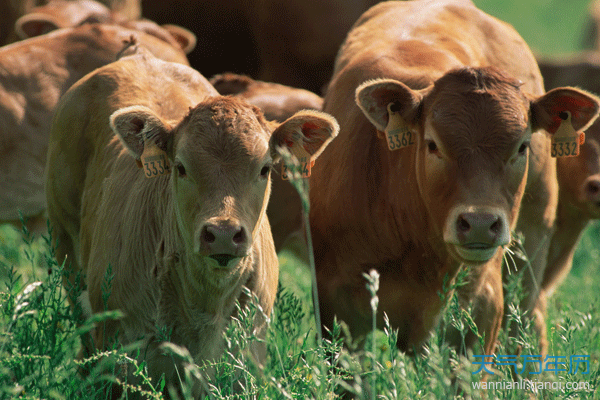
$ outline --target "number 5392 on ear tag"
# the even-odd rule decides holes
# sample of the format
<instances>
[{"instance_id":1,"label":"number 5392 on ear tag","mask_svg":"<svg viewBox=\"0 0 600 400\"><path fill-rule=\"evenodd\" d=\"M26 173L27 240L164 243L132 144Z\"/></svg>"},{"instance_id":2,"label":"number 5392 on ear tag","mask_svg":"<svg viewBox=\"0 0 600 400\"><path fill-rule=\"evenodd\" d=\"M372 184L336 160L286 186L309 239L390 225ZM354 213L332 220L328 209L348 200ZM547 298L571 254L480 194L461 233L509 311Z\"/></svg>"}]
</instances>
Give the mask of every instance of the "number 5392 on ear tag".
<instances>
[{"instance_id":1,"label":"number 5392 on ear tag","mask_svg":"<svg viewBox=\"0 0 600 400\"><path fill-rule=\"evenodd\" d=\"M577 133L574 129L571 122L571 112L565 111L560 113L560 117L562 120L560 126L551 138L551 157L571 157L579 155L580 145L584 143L585 137L585 133Z\"/></svg>"},{"instance_id":2,"label":"number 5392 on ear tag","mask_svg":"<svg viewBox=\"0 0 600 400\"><path fill-rule=\"evenodd\" d=\"M290 174L298 173L303 178L310 177L311 173L311 168L314 163L311 159L311 155L305 150L303 146L295 142L290 149L290 153L298 160L298 165L282 163L282 179L286 180L290 180Z\"/></svg>"},{"instance_id":3,"label":"number 5392 on ear tag","mask_svg":"<svg viewBox=\"0 0 600 400\"><path fill-rule=\"evenodd\" d=\"M396 105L393 103L389 103L387 107L388 113L388 123L385 129L385 134L389 150L395 150L415 144L414 143L414 135L407 127L399 113L395 111Z\"/></svg>"}]
</instances>

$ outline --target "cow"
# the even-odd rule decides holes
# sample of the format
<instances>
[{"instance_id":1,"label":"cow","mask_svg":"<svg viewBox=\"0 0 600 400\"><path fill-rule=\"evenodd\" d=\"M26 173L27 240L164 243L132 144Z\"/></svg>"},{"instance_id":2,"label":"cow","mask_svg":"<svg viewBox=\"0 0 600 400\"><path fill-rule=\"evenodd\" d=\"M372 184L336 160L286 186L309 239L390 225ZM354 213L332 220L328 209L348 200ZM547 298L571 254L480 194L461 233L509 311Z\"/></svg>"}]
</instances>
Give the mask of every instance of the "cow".
<instances>
[{"instance_id":1,"label":"cow","mask_svg":"<svg viewBox=\"0 0 600 400\"><path fill-rule=\"evenodd\" d=\"M267 119L271 121L283 121L291 116L296 112L303 109L321 110L323 105L323 99L318 95L307 90L271 82L257 81L245 75L230 73L216 74L209 80L221 95L235 95L242 98L249 103L256 106L261 109Z\"/></svg>"},{"instance_id":2,"label":"cow","mask_svg":"<svg viewBox=\"0 0 600 400\"><path fill-rule=\"evenodd\" d=\"M176 47L179 46L187 54L192 51L196 43L196 36L190 31L177 25L167 24L160 26L152 21L145 19L129 19L118 12L113 11L101 3L93 0L52 0L45 5L32 8L29 12L18 19L15 23L15 32L19 40L41 35L57 29L73 27L86 23L99 23L118 24L130 29L138 30L155 36Z\"/></svg>"},{"instance_id":3,"label":"cow","mask_svg":"<svg viewBox=\"0 0 600 400\"><path fill-rule=\"evenodd\" d=\"M198 363L221 356L224 346L223 331L234 315L237 299L243 307L249 300L241 289L245 286L253 292L266 316L272 311L278 284L278 262L266 213L272 168L279 161L281 149L302 146L314 159L337 133L337 123L332 117L317 111L301 111L280 124L266 121L259 109L233 96L220 96L204 77L191 68L142 53L124 57L85 76L66 93L58 106L53 122L48 153L46 187L49 215L59 263L66 262L71 273L65 280L65 287L70 287L73 304L90 314L109 309L120 309L125 318L108 322L92 334L93 348L108 349L113 336L124 345L143 337L149 347L146 358L151 377L158 379L163 372L170 383L178 378L167 358L161 355L157 342L161 332L170 332L170 341L187 348ZM106 273L113 275L108 303L104 303L103 287ZM255 329L264 333L265 319L257 315ZM261 360L265 353L258 348L254 351Z\"/></svg>"},{"instance_id":4,"label":"cow","mask_svg":"<svg viewBox=\"0 0 600 400\"><path fill-rule=\"evenodd\" d=\"M557 171L559 187L559 198L557 214L556 229L551 238L550 247L547 264L541 283L540 308L544 316L547 300L565 278L571 269L576 248L582 234L591 221L600 219L600 121L596 120L585 132L585 141L580 147L579 156L561 158L557 160Z\"/></svg>"},{"instance_id":5,"label":"cow","mask_svg":"<svg viewBox=\"0 0 600 400\"><path fill-rule=\"evenodd\" d=\"M364 11L381 0L362 0L356 1L334 0L264 0L256 2L250 9L250 25L260 60L260 68L257 75L259 79L307 89L320 94L331 77L336 54L348 31Z\"/></svg>"},{"instance_id":6,"label":"cow","mask_svg":"<svg viewBox=\"0 0 600 400\"><path fill-rule=\"evenodd\" d=\"M557 173L559 188L559 197L556 221L556 228L552 235L546 268L541 283L540 306L542 318L545 314L547 301L571 270L574 254L582 234L591 221L600 219L600 121L596 120L585 132L585 140L577 157L566 157L557 159ZM547 88L569 85L580 87L600 94L600 55L596 52L583 52L568 57L552 58L537 58Z\"/></svg>"},{"instance_id":7,"label":"cow","mask_svg":"<svg viewBox=\"0 0 600 400\"><path fill-rule=\"evenodd\" d=\"M557 203L555 160L550 157L550 135L569 119L575 131L585 128L598 114L598 98L575 88L559 88L545 93L537 62L525 42L511 26L479 10L470 0L417 1L378 3L362 15L350 31L337 56L333 75L325 96L323 110L337 119L340 125L339 137L323 152L310 177L310 223L314 247L320 307L324 326L331 327L335 316L348 325L353 338L364 336L371 327L370 297L362 274L374 268L380 272L378 326L386 313L393 328L398 330L398 348L409 352L420 349L439 320L459 271L466 271L466 284L457 289L461 307L470 308L479 333L485 335L485 354L492 354L503 317L502 259L513 230L523 231L537 280L541 276L548 244L544 242L552 230ZM522 306L529 310L538 293L531 293ZM464 342L470 347L476 337L470 334ZM452 334L449 341L456 344L460 340Z\"/></svg>"},{"instance_id":8,"label":"cow","mask_svg":"<svg viewBox=\"0 0 600 400\"><path fill-rule=\"evenodd\" d=\"M87 24L79 27L58 30L49 34L25 40L0 48L0 188L0 222L8 222L21 226L19 211L30 220L28 224L31 229L42 232L46 226L44 213L46 202L43 187L45 162L52 115L59 99L72 84L96 68L115 61L128 42L134 39L138 46L143 46L159 57L171 61L187 64L186 56L178 47L174 47L148 34L114 25L98 24Z\"/></svg>"},{"instance_id":9,"label":"cow","mask_svg":"<svg viewBox=\"0 0 600 400\"><path fill-rule=\"evenodd\" d=\"M15 27L16 21L21 17L31 12L37 7L46 5L49 3L54 3L55 0L0 0L0 11L3 17L0 21L0 45L11 43L19 39ZM94 5L88 8L95 16L103 19L106 14L106 7L128 20L136 20L141 18L141 0L100 0L100 7ZM77 14L81 8L80 6L70 7L68 11L56 10L55 16L60 15L60 19L68 16L68 18L77 18ZM96 3L86 0L70 0L76 3ZM57 2L62 4L62 1Z\"/></svg>"}]
</instances>

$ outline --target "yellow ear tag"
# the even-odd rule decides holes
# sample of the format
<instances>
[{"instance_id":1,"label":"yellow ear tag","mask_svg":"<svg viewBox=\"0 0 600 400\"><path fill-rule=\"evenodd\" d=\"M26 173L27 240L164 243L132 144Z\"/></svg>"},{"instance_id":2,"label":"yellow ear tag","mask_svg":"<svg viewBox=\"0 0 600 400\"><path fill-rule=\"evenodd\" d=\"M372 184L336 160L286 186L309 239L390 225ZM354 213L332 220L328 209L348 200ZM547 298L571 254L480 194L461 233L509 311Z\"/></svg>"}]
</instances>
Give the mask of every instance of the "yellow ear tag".
<instances>
[{"instance_id":1,"label":"yellow ear tag","mask_svg":"<svg viewBox=\"0 0 600 400\"><path fill-rule=\"evenodd\" d=\"M395 150L415 144L414 143L414 135L408 128L402 119L399 113L392 110L394 103L389 103L387 107L389 119L385 130L385 134L389 150Z\"/></svg>"},{"instance_id":2,"label":"yellow ear tag","mask_svg":"<svg viewBox=\"0 0 600 400\"><path fill-rule=\"evenodd\" d=\"M551 157L573 157L579 155L580 146L585 140L585 133L577 133L574 129L571 122L571 112L565 111L560 114L562 122L557 130L551 138Z\"/></svg>"},{"instance_id":3,"label":"yellow ear tag","mask_svg":"<svg viewBox=\"0 0 600 400\"><path fill-rule=\"evenodd\" d=\"M159 148L154 141L148 139L144 141L144 149L141 157L141 163L144 169L145 176L148 178L156 177L162 175L170 174L170 164L166 152Z\"/></svg>"},{"instance_id":4,"label":"yellow ear tag","mask_svg":"<svg viewBox=\"0 0 600 400\"><path fill-rule=\"evenodd\" d=\"M305 150L303 146L298 143L294 143L290 149L289 147L290 152L298 161L298 165L290 164L289 165L284 163L282 165L282 179L289 180L290 178L289 174L299 173L302 178L310 177L311 173L311 169L315 162L311 160L311 155Z\"/></svg>"}]
</instances>

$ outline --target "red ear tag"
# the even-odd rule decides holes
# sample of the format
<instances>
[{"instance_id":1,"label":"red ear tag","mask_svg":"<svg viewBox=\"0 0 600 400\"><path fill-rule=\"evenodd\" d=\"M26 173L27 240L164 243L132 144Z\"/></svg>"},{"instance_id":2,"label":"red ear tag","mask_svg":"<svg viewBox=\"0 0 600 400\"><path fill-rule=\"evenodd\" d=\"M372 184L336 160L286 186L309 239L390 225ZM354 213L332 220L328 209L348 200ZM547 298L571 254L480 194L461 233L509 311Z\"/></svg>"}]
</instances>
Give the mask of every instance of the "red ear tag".
<instances>
[{"instance_id":1,"label":"red ear tag","mask_svg":"<svg viewBox=\"0 0 600 400\"><path fill-rule=\"evenodd\" d=\"M144 143L144 149L140 159L141 159L141 163L144 169L144 173L147 178L153 178L162 175L170 174L170 164L166 152L159 148L154 141L146 140Z\"/></svg>"},{"instance_id":2,"label":"red ear tag","mask_svg":"<svg viewBox=\"0 0 600 400\"><path fill-rule=\"evenodd\" d=\"M385 134L389 150L395 150L415 144L414 135L408 128L401 117L399 113L394 110L396 106L394 103L389 103L387 107L389 119L388 118L388 123L385 129Z\"/></svg>"},{"instance_id":3,"label":"red ear tag","mask_svg":"<svg viewBox=\"0 0 600 400\"><path fill-rule=\"evenodd\" d=\"M291 147L288 146L290 152L294 158L298 161L298 165L282 163L282 179L286 180L290 180L290 174L299 174L303 178L309 177L311 174L311 169L314 164L314 160L311 160L311 156L300 143L295 142Z\"/></svg>"},{"instance_id":4,"label":"red ear tag","mask_svg":"<svg viewBox=\"0 0 600 400\"><path fill-rule=\"evenodd\" d=\"M579 155L580 146L585 139L585 133L577 133L574 129L571 122L571 113L568 111L564 111L560 113L561 123L556 132L551 136L551 157L573 157Z\"/></svg>"}]
</instances>

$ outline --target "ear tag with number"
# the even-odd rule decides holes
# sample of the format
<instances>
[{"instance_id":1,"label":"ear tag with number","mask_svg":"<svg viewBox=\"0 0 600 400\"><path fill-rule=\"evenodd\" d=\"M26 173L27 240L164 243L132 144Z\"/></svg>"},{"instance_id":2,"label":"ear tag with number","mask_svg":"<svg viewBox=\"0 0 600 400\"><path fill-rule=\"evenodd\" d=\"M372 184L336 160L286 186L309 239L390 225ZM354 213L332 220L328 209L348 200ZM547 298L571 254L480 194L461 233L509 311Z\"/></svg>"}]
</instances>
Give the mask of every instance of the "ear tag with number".
<instances>
[{"instance_id":1,"label":"ear tag with number","mask_svg":"<svg viewBox=\"0 0 600 400\"><path fill-rule=\"evenodd\" d=\"M140 158L146 178L151 178L170 173L170 164L166 152L159 148L154 141L147 139L144 143L144 149Z\"/></svg>"},{"instance_id":2,"label":"ear tag with number","mask_svg":"<svg viewBox=\"0 0 600 400\"><path fill-rule=\"evenodd\" d=\"M298 161L298 165L282 163L282 179L289 180L290 178L289 174L293 174L294 172L298 172L302 178L310 177L311 173L311 169L314 164L314 160L311 160L311 155L305 150L303 146L298 143L293 143L290 149L289 147L290 152Z\"/></svg>"},{"instance_id":3,"label":"ear tag with number","mask_svg":"<svg viewBox=\"0 0 600 400\"><path fill-rule=\"evenodd\" d=\"M385 134L389 150L395 150L415 144L414 143L414 135L408 128L399 114L395 109L397 106L393 103L389 103L387 107L389 119L388 118L388 123L385 129Z\"/></svg>"},{"instance_id":4,"label":"ear tag with number","mask_svg":"<svg viewBox=\"0 0 600 400\"><path fill-rule=\"evenodd\" d=\"M562 111L559 116L562 120L560 126L551 138L551 157L571 157L579 155L580 146L585 140L585 133L577 133L574 129L571 122L571 113L567 111Z\"/></svg>"}]
</instances>

